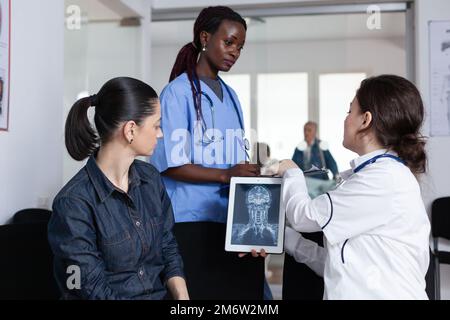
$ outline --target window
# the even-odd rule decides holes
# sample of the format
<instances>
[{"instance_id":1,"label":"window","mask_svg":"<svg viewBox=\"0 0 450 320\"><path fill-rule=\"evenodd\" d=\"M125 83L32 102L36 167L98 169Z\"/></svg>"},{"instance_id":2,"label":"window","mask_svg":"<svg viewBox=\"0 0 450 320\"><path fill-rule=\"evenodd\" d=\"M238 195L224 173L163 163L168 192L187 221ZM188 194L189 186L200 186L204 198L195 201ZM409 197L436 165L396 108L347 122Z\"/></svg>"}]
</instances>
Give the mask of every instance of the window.
<instances>
[{"instance_id":1,"label":"window","mask_svg":"<svg viewBox=\"0 0 450 320\"><path fill-rule=\"evenodd\" d=\"M319 134L320 138L328 143L330 151L337 163L339 171L343 171L349 169L349 162L358 155L344 148L342 144L344 135L344 122L351 103L362 80L366 78L366 73L336 73L334 74L323 74L319 76L319 88L320 110L319 117L320 115Z\"/></svg>"},{"instance_id":2,"label":"window","mask_svg":"<svg viewBox=\"0 0 450 320\"><path fill-rule=\"evenodd\" d=\"M271 149L271 157L278 159L282 159L291 158L295 148L303 138L303 125L308 119L308 73L271 73L269 74L258 74L257 79L257 93L258 135L259 141L268 143Z\"/></svg>"}]
</instances>

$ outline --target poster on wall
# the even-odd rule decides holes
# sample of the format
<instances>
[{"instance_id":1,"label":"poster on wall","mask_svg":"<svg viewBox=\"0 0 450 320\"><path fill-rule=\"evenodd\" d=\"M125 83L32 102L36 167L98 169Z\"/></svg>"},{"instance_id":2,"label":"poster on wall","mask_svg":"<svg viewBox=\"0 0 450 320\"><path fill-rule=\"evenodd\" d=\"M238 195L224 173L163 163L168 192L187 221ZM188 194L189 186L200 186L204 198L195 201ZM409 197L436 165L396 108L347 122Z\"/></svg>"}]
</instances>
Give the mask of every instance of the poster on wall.
<instances>
[{"instance_id":1,"label":"poster on wall","mask_svg":"<svg viewBox=\"0 0 450 320\"><path fill-rule=\"evenodd\" d=\"M11 0L0 0L0 131L7 131L9 126L9 102L10 56L10 20L11 12L10 10Z\"/></svg>"},{"instance_id":2,"label":"poster on wall","mask_svg":"<svg viewBox=\"0 0 450 320\"><path fill-rule=\"evenodd\" d=\"M432 136L450 136L450 21L430 21L429 25L430 53L430 91L431 95L430 99L431 133Z\"/></svg>"}]
</instances>

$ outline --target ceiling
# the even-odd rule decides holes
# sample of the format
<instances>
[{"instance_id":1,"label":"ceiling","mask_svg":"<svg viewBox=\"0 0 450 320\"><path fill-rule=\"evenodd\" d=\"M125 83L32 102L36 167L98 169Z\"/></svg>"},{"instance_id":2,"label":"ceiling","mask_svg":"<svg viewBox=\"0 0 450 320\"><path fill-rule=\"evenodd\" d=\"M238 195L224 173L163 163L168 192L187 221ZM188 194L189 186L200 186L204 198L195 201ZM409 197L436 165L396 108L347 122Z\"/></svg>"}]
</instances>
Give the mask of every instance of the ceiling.
<instances>
[{"instance_id":1,"label":"ceiling","mask_svg":"<svg viewBox=\"0 0 450 320\"><path fill-rule=\"evenodd\" d=\"M114 2L110 0L66 0L66 5L76 5L80 7L82 12L82 15L86 17L89 22L108 21L119 21L123 18L128 16L128 12L124 10L122 12L120 9L114 8L110 5L108 1Z\"/></svg>"},{"instance_id":2,"label":"ceiling","mask_svg":"<svg viewBox=\"0 0 450 320\"><path fill-rule=\"evenodd\" d=\"M313 40L344 39L363 39L404 37L405 33L405 13L383 13L381 16L381 29L377 30L370 30L367 26L368 15L364 14L345 14L308 16L268 17L262 18L263 22L250 20L247 35L247 42L253 43L266 42L300 41ZM194 21L175 21L171 22L154 22L152 25L152 41L153 45L177 45L184 44L192 40L192 32Z\"/></svg>"},{"instance_id":3,"label":"ceiling","mask_svg":"<svg viewBox=\"0 0 450 320\"><path fill-rule=\"evenodd\" d=\"M308 15L300 16L267 17L261 18L262 22L253 19L249 21L249 27L247 35L247 42L253 43L266 42L299 41L337 39L364 39L405 37L405 13L381 13L381 30L370 30L367 26L368 14ZM158 46L181 45L192 40L192 32L194 21L190 20L183 21L173 21L153 22L152 27L152 44ZM116 0L66 0L70 4L79 5L88 22L92 23L110 21L119 21L130 13L110 5Z\"/></svg>"}]
</instances>

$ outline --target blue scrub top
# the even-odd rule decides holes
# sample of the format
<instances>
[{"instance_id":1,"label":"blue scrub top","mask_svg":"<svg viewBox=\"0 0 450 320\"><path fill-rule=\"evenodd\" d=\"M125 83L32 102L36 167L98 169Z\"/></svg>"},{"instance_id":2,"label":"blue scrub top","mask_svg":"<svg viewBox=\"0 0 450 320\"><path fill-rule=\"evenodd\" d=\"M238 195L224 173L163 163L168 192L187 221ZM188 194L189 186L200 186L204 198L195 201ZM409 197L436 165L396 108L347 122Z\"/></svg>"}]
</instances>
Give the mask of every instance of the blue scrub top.
<instances>
[{"instance_id":1,"label":"blue scrub top","mask_svg":"<svg viewBox=\"0 0 450 320\"><path fill-rule=\"evenodd\" d=\"M223 94L223 103L205 83L201 81L201 90L211 98L215 111L215 130L212 129L212 114L209 100L203 94L201 103L203 115L209 136L223 137L223 140L217 141L207 144L201 141L204 131L201 125L197 120L190 83L185 72L167 85L161 94L160 101L161 101L162 129L164 137L160 139L150 162L161 172L173 167L177 167L187 164L195 164L210 168L227 169L245 160L245 152L243 140L243 131L239 117L243 120L242 110L237 95L232 89L227 90L222 83ZM177 181L167 177L163 177L167 191L172 203L176 222L212 221L225 223L227 218L228 200L228 187L217 183L190 183ZM237 106L235 107L228 91L232 96Z\"/></svg>"}]
</instances>

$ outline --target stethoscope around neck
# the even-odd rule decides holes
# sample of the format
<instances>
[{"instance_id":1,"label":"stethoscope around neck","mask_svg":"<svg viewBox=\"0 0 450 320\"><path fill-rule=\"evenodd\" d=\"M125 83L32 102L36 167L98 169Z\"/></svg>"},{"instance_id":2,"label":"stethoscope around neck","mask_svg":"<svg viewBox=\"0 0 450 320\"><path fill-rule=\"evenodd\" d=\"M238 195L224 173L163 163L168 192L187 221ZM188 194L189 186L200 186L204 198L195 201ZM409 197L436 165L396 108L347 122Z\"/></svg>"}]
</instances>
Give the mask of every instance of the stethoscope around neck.
<instances>
[{"instance_id":1,"label":"stethoscope around neck","mask_svg":"<svg viewBox=\"0 0 450 320\"><path fill-rule=\"evenodd\" d=\"M224 140L223 136L218 138L214 135L215 131L215 107L213 101L209 95L205 91L200 91L200 99L203 94L208 102L211 114L211 122L212 128L208 128L207 124L200 110L196 110L198 119L199 119L202 127L202 136L197 143L204 145L209 145L213 143L219 142ZM250 145L248 139L245 138L245 133L243 120L237 104L229 88L219 76L218 78L222 85L223 84L231 100L236 113L238 117L240 126L242 130L242 140L238 140L242 148L245 152L246 156L246 161L250 159L248 152L250 149ZM195 98L197 98L199 94L198 95L199 82L197 78L194 78L194 82L196 86ZM212 129L213 134L212 136L207 133L209 129Z\"/></svg>"},{"instance_id":2,"label":"stethoscope around neck","mask_svg":"<svg viewBox=\"0 0 450 320\"><path fill-rule=\"evenodd\" d=\"M376 162L378 159L383 158L389 158L401 163L406 166L406 162L402 159L399 157L386 153L384 153L376 156L364 162L358 166L354 169L353 170L354 173L357 173L367 166Z\"/></svg>"}]
</instances>

